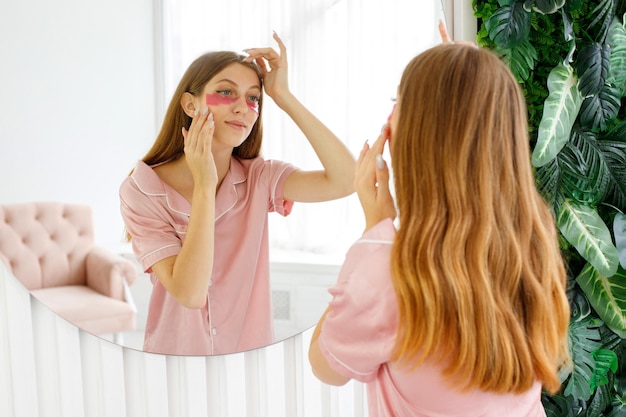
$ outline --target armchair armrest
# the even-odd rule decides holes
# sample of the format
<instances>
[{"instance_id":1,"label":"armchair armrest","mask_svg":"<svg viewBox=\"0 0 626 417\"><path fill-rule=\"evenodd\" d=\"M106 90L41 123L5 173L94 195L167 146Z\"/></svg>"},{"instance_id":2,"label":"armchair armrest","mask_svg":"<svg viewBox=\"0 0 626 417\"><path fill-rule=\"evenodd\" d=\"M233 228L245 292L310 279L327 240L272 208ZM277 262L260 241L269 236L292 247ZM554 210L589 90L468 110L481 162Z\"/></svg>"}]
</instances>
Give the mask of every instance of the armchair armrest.
<instances>
[{"instance_id":1,"label":"armchair armrest","mask_svg":"<svg viewBox=\"0 0 626 417\"><path fill-rule=\"evenodd\" d=\"M116 299L125 300L128 289L128 285L132 284L138 276L138 271L136 266L133 262L102 247L94 246L87 256L86 261L86 282L89 287L103 294Z\"/></svg>"}]
</instances>

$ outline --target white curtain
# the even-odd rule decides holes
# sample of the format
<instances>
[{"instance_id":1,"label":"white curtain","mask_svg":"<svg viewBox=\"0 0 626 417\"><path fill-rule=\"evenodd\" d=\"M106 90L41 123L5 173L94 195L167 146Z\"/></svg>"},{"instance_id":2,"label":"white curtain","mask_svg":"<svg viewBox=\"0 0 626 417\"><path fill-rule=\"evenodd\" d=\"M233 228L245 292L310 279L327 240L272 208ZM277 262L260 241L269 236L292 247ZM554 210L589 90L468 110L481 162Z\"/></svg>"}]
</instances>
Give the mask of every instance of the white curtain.
<instances>
[{"instance_id":1,"label":"white curtain","mask_svg":"<svg viewBox=\"0 0 626 417\"><path fill-rule=\"evenodd\" d=\"M273 30L279 34L287 46L290 87L300 100L346 144L356 157L366 140L375 140L390 111L402 70L408 61L419 52L440 42L436 24L441 17L441 0L248 0L160 0L162 54L162 114L184 70L198 55L211 50L228 50L241 51L246 48L271 46L278 49L271 36ZM356 194L347 198L331 202L295 205L292 214L285 219L276 215L270 215L270 235L273 257L284 255L306 261L310 259L339 263L346 249L362 232L364 222ZM321 166L311 147L292 121L270 100L266 100L264 111L264 137L263 156L288 161L303 169L317 169Z\"/></svg>"}]
</instances>

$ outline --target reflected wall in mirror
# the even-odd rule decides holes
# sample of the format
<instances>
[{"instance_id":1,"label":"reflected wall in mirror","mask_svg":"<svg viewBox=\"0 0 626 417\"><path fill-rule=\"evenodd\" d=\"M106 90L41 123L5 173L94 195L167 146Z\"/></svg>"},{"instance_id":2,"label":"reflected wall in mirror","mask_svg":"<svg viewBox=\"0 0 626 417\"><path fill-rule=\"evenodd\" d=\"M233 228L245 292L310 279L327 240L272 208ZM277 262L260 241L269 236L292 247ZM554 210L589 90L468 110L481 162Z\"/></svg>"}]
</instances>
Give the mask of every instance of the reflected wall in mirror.
<instances>
[{"instance_id":1,"label":"reflected wall in mirror","mask_svg":"<svg viewBox=\"0 0 626 417\"><path fill-rule=\"evenodd\" d=\"M10 4L0 18L0 47L3 53L0 132L4 147L0 160L3 175L0 184L0 205L43 200L85 204L93 209L95 241L114 252L133 259L129 245L123 243L124 226L119 211L118 186L154 141L173 87L191 60L204 51L223 49L239 51L247 47L272 45L271 34L275 29L288 46L291 90L357 155L365 139L374 140L387 117L401 70L408 59L437 40L435 26L440 8L440 2L376 1L365 4L352 0L306 2L272 1L189 2L140 0L130 3L120 0L105 2L36 1ZM359 236L363 224L356 196L321 204L297 204L288 219L270 216L272 294L277 340L314 325L329 298L326 289L334 282L337 269L349 244ZM268 98L264 111L264 156L284 160L307 170L319 167L314 152L291 121ZM151 285L142 272L130 287L137 309L137 328L143 330ZM125 343L140 346L129 334Z\"/></svg>"}]
</instances>

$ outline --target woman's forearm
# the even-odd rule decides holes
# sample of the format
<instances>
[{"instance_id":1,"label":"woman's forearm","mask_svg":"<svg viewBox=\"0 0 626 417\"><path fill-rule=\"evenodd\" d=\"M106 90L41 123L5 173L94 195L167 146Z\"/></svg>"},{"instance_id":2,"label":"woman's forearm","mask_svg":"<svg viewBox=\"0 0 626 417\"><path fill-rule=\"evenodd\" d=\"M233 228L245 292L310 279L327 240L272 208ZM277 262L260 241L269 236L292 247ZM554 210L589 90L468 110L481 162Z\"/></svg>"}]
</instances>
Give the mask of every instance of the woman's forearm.
<instances>
[{"instance_id":1,"label":"woman's forearm","mask_svg":"<svg viewBox=\"0 0 626 417\"><path fill-rule=\"evenodd\" d=\"M207 293L211 278L214 258L215 195L215 190L210 188L194 191L191 207L190 219L185 240L175 262L172 272L172 292L180 303L190 308L200 308L205 305Z\"/></svg>"},{"instance_id":2,"label":"woman's forearm","mask_svg":"<svg viewBox=\"0 0 626 417\"><path fill-rule=\"evenodd\" d=\"M314 115L290 92L283 97L274 99L278 106L290 116L309 141L324 168L325 178L331 194L330 199L343 197L354 192L354 183L355 161L354 157L344 144Z\"/></svg>"}]
</instances>

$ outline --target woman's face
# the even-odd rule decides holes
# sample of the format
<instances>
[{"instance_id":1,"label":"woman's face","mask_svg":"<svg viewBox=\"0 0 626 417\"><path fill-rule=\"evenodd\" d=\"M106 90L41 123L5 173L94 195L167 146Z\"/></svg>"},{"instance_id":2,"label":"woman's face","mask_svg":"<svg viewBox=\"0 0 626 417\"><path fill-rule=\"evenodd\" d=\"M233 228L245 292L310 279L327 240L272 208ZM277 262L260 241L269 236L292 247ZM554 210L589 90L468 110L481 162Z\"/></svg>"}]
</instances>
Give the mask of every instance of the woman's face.
<instances>
[{"instance_id":1,"label":"woman's face","mask_svg":"<svg viewBox=\"0 0 626 417\"><path fill-rule=\"evenodd\" d=\"M261 85L257 73L252 69L237 62L228 66L214 76L206 85L200 98L202 102L198 103L201 109L207 108L213 115L215 126L213 141L213 147L219 146L232 149L242 144L249 135L259 116L259 104L261 96Z\"/></svg>"}]
</instances>

